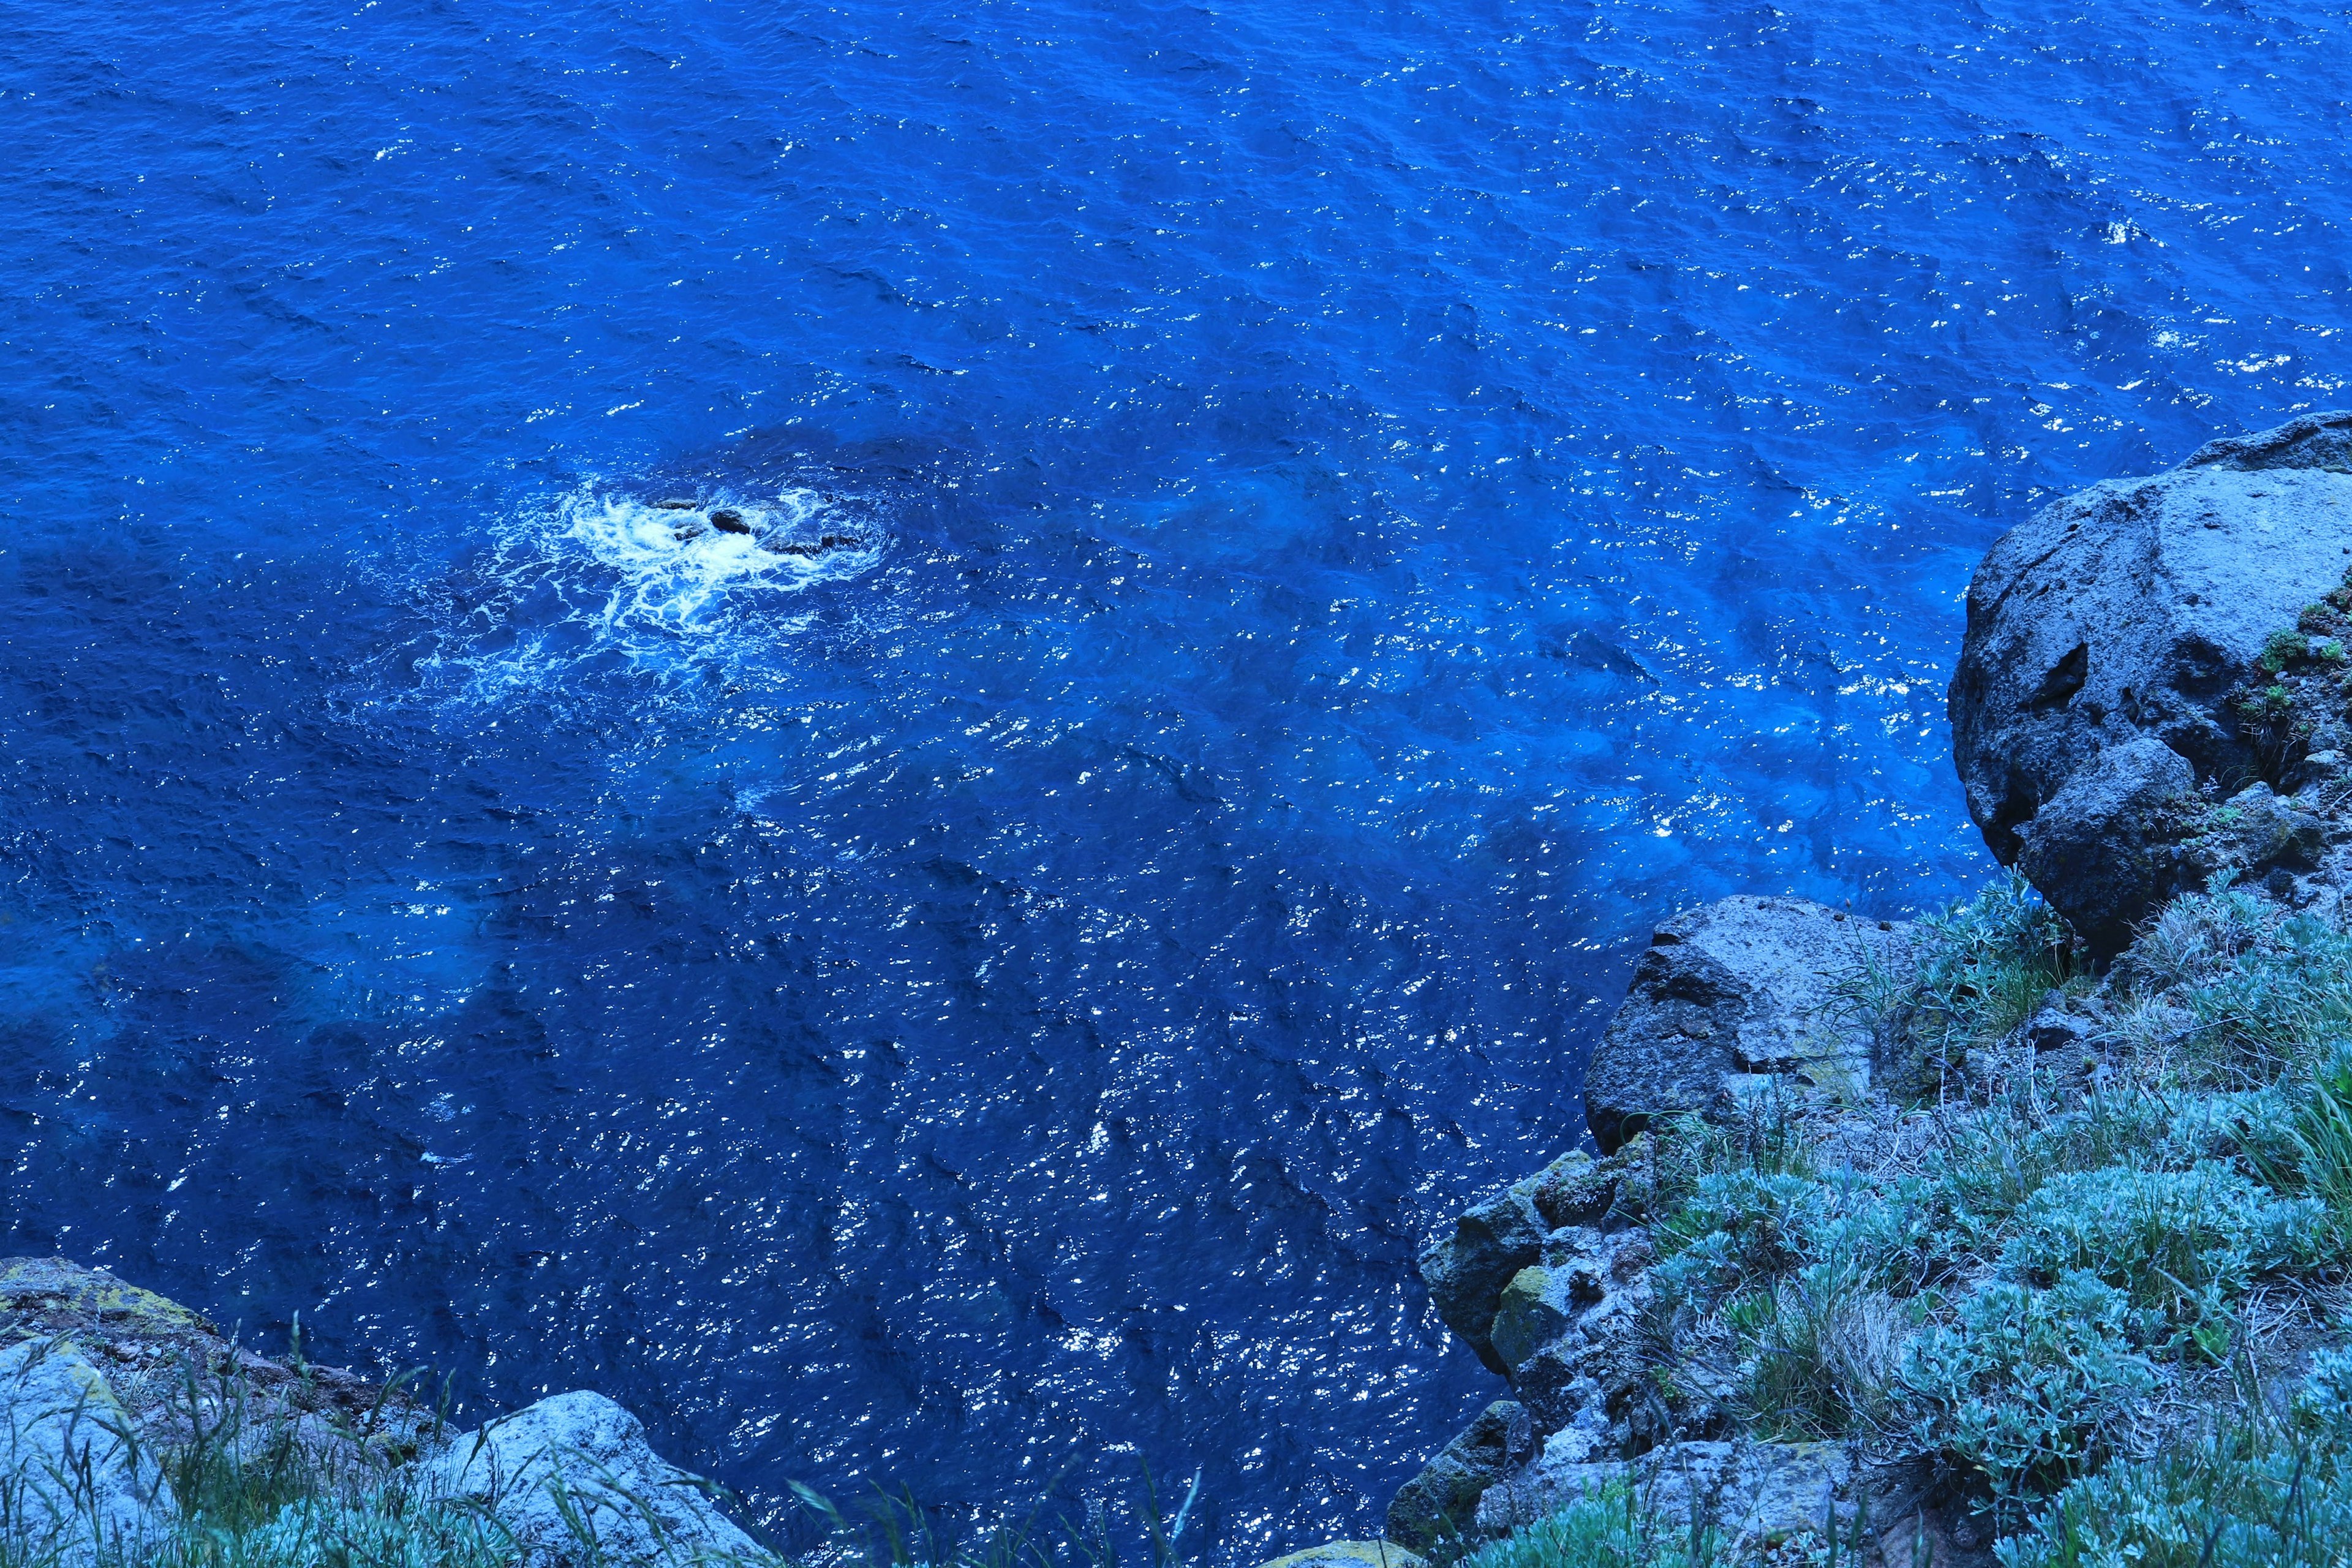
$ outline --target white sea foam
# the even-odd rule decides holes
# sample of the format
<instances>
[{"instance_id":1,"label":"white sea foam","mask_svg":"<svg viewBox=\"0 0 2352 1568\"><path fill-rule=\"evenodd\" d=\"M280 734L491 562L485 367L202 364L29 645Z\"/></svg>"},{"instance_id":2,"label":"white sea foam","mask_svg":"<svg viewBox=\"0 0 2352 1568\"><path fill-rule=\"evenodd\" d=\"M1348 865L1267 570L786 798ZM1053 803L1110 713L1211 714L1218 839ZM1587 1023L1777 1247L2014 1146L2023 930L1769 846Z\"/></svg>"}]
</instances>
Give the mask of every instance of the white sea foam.
<instances>
[{"instance_id":1,"label":"white sea foam","mask_svg":"<svg viewBox=\"0 0 2352 1568\"><path fill-rule=\"evenodd\" d=\"M848 524L836 506L811 490L788 488L768 501L720 495L695 511L667 510L630 498L582 490L562 500L554 517L563 535L619 575L607 602L604 621L612 628L664 628L688 635L716 630L712 616L736 607L744 594L799 590L815 583L855 574L871 564L879 545L868 528ZM827 536L857 538L855 547L837 546L810 556L782 552L778 545L815 546ZM751 533L723 532L709 525L709 511L722 509L737 512Z\"/></svg>"},{"instance_id":2,"label":"white sea foam","mask_svg":"<svg viewBox=\"0 0 2352 1568\"><path fill-rule=\"evenodd\" d=\"M883 529L866 508L799 487L760 496L730 490L699 497L693 510L666 508L593 481L511 515L479 569L494 586L488 595L466 594L467 608L415 668L446 696L471 704L561 682L566 670L585 659L614 655L656 670L759 655L803 623L788 610L792 597L819 584L852 579L869 571L883 555ZM731 511L748 531L721 531L711 521L718 510Z\"/></svg>"}]
</instances>

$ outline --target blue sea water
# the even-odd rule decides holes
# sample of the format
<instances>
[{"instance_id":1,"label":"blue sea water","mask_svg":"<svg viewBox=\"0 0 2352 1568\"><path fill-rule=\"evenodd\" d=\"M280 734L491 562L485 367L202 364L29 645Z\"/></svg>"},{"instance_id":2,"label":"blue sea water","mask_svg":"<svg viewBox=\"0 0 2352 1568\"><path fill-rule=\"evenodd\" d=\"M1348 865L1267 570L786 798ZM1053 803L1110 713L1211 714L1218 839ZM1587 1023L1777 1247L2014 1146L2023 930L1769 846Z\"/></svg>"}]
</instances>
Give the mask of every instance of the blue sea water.
<instances>
[{"instance_id":1,"label":"blue sea water","mask_svg":"<svg viewBox=\"0 0 2352 1568\"><path fill-rule=\"evenodd\" d=\"M449 1369L468 1413L593 1385L781 1528L793 1479L838 1495L894 1482L947 1510L1025 1498L1074 1460L1073 1490L1202 1470L1203 1552L1225 1562L1374 1530L1391 1491L1499 1387L1434 1321L1411 1258L1464 1199L1579 1140L1578 1070L1650 922L1729 891L1789 892L1887 914L1937 904L1989 874L1950 773L1941 695L1976 555L2044 498L2344 397L2352 53L2341 11L2310 4L1311 4L407 0L167 5L90 0L0 9L0 1247L101 1261L274 1342L298 1313L322 1359ZM856 541L807 557L672 532L668 496L735 504L778 538Z\"/></svg>"}]
</instances>

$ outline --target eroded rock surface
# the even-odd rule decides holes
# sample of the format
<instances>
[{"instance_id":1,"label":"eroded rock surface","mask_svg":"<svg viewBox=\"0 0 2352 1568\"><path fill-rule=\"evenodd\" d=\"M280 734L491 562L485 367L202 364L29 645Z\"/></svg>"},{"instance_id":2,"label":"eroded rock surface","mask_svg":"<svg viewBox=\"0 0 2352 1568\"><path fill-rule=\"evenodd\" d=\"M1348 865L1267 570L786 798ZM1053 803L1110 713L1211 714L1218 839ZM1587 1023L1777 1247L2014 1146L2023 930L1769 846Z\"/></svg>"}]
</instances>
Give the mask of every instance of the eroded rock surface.
<instances>
[{"instance_id":1,"label":"eroded rock surface","mask_svg":"<svg viewBox=\"0 0 2352 1568\"><path fill-rule=\"evenodd\" d=\"M102 1553L122 1561L138 1561L141 1545L159 1535L171 1514L172 1500L154 1458L133 1439L131 1419L101 1373L68 1341L26 1341L0 1351L0 1490L7 1543L34 1561L75 1564L94 1563Z\"/></svg>"},{"instance_id":2,"label":"eroded rock surface","mask_svg":"<svg viewBox=\"0 0 2352 1568\"><path fill-rule=\"evenodd\" d=\"M469 1499L493 1513L524 1548L523 1568L776 1562L719 1510L707 1484L653 1454L635 1416L594 1393L562 1394L451 1439L422 1410L353 1373L260 1355L234 1342L201 1315L154 1293L61 1258L0 1258L0 1503L16 1510L12 1537L37 1538L68 1567L95 1561L102 1542L135 1544L167 1527L177 1507L154 1458L186 1441L193 1415L218 1434L224 1391L233 1389L246 1431L286 1432L337 1474L419 1477L425 1496Z\"/></svg>"},{"instance_id":3,"label":"eroded rock surface","mask_svg":"<svg viewBox=\"0 0 2352 1568\"><path fill-rule=\"evenodd\" d=\"M1722 1115L1767 1075L1788 1075L1806 1088L1866 1091L1871 1069L1869 1028L1837 1005L1831 978L1866 953L1886 952L1907 934L1900 925L1861 918L1798 899L1733 898L1685 913L1659 927L1635 969L1631 989L1588 1066L1584 1089L1588 1124L1603 1152L1612 1152L1654 1118L1688 1110Z\"/></svg>"},{"instance_id":4,"label":"eroded rock surface","mask_svg":"<svg viewBox=\"0 0 2352 1568\"><path fill-rule=\"evenodd\" d=\"M1484 1492L1526 1463L1536 1452L1535 1435L1525 1409L1513 1401L1496 1401L1395 1495L1386 1515L1386 1538L1423 1552L1444 1542L1462 1540L1469 1531Z\"/></svg>"}]
</instances>

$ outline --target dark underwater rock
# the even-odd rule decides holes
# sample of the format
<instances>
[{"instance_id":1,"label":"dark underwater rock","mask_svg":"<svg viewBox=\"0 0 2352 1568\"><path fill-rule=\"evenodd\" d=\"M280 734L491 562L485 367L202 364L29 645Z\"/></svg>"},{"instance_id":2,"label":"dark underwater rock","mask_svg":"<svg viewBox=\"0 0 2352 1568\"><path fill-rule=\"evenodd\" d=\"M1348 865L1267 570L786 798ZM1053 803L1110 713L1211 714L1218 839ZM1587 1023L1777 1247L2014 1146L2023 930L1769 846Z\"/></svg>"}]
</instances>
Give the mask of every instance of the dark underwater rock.
<instances>
[{"instance_id":1,"label":"dark underwater rock","mask_svg":"<svg viewBox=\"0 0 2352 1568\"><path fill-rule=\"evenodd\" d=\"M2284 752L2245 720L2248 688L2267 689L2266 644L2342 582L2352 559L2352 413L2311 415L2260 435L2210 443L2176 469L2149 479L2112 480L2053 504L1997 542L1975 574L1968 596L1966 639L1948 695L1957 763L1973 818L2000 861L2022 864L2031 880L2110 952L2168 874L2150 859L2155 833L2189 826L2150 823L2130 833L2131 844L2103 858L2090 847L2097 828L2083 811L2111 824L2151 790L2174 788L2182 777L2141 752L2126 763L2100 763L2103 754L2146 739L2179 755L2195 784L2234 790L2283 764ZM2069 794L2077 777L2095 769L2105 775Z\"/></svg>"},{"instance_id":2,"label":"dark underwater rock","mask_svg":"<svg viewBox=\"0 0 2352 1568\"><path fill-rule=\"evenodd\" d=\"M1726 1113L1763 1075L1791 1074L1807 1087L1867 1089L1871 1067L1869 1029L1838 1005L1832 976L1864 959L1882 957L1905 940L1908 929L1792 899L1735 898L1682 914L1656 929L1651 948L1638 961L1628 994L1588 1065L1584 1093L1588 1124L1603 1152L1612 1152L1653 1119L1678 1112Z\"/></svg>"},{"instance_id":3,"label":"dark underwater rock","mask_svg":"<svg viewBox=\"0 0 2352 1568\"><path fill-rule=\"evenodd\" d=\"M828 534L813 543L803 542L769 542L764 547L772 552L799 557L816 557L834 550L863 548L863 541L854 536Z\"/></svg>"}]
</instances>

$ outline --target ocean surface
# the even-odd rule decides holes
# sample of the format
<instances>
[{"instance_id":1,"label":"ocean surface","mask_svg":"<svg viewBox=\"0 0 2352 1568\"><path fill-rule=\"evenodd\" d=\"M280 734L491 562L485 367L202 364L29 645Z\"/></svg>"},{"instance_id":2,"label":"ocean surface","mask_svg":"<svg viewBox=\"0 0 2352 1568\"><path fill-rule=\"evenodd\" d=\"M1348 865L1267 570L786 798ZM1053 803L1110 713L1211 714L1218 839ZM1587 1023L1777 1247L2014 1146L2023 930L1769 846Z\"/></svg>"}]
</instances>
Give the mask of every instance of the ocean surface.
<instances>
[{"instance_id":1,"label":"ocean surface","mask_svg":"<svg viewBox=\"0 0 2352 1568\"><path fill-rule=\"evenodd\" d=\"M1885 915L1939 904L1991 873L1951 774L1941 696L1976 556L2044 499L2347 397L2352 28L2319 4L1316 4L397 0L213 5L93 0L0 7L0 1252L65 1252L201 1306L268 1349L299 1315L318 1359L446 1371L467 1419L570 1386L603 1389L784 1531L794 1479L842 1499L900 1484L940 1515L1203 1479L1192 1551L1223 1563L1375 1530L1389 1495L1499 1387L1434 1321L1412 1258L1463 1201L1579 1142L1579 1068L1653 921L1731 891L1792 893ZM721 505L750 532L679 531Z\"/></svg>"}]
</instances>

